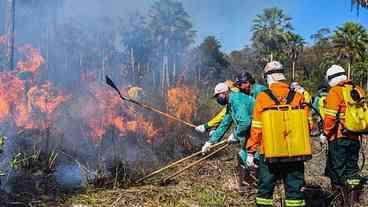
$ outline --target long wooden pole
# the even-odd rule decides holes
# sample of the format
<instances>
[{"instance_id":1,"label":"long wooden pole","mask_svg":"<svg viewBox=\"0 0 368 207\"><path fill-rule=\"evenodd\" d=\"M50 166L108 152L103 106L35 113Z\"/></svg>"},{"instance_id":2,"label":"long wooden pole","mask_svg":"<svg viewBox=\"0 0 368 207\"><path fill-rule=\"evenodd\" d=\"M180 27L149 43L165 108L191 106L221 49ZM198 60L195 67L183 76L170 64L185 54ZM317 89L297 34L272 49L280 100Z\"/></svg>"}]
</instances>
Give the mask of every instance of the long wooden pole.
<instances>
[{"instance_id":1,"label":"long wooden pole","mask_svg":"<svg viewBox=\"0 0 368 207\"><path fill-rule=\"evenodd\" d=\"M159 169L151 173L136 181L135 183L139 183L161 172L165 170L175 166L187 160L197 156L203 153L201 152L203 151L199 151L197 152L192 154L186 157L174 162L167 165L166 166ZM225 144L228 141L224 140L211 146L210 149L212 149L218 146Z\"/></svg>"},{"instance_id":2,"label":"long wooden pole","mask_svg":"<svg viewBox=\"0 0 368 207\"><path fill-rule=\"evenodd\" d=\"M171 175L168 176L162 180L163 182L164 183L165 183L169 180L184 172L185 170L189 169L194 166L200 163L208 158L221 151L225 149L225 148L229 146L229 144L225 144L225 145L219 148L213 152L198 160L192 163L180 170L176 172Z\"/></svg>"},{"instance_id":3,"label":"long wooden pole","mask_svg":"<svg viewBox=\"0 0 368 207\"><path fill-rule=\"evenodd\" d=\"M139 102L135 100L130 99L127 97L123 98L123 100L125 100L140 106L149 110L153 111L162 115L168 118L175 120L184 124L190 127L194 128L197 126L193 124L178 118L179 117L176 117L167 113L161 111L150 106Z\"/></svg>"},{"instance_id":4,"label":"long wooden pole","mask_svg":"<svg viewBox=\"0 0 368 207\"><path fill-rule=\"evenodd\" d=\"M194 128L197 126L193 124L178 118L174 116L167 113L163 112L148 105L141 103L126 96L123 96L120 91L111 79L107 76L105 76L106 82L107 84L117 91L117 92L122 100L128 101L142 107L160 114L168 118L170 118L177 121L182 123L193 128Z\"/></svg>"}]
</instances>

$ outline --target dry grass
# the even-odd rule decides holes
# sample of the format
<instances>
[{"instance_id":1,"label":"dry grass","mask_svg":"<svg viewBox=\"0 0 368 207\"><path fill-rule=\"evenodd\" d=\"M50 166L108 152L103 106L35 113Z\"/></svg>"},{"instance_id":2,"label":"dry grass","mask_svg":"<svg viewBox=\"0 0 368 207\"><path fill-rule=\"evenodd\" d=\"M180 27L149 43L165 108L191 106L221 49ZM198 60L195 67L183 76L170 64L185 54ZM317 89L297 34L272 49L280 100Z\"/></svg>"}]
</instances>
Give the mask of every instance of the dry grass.
<instances>
[{"instance_id":1,"label":"dry grass","mask_svg":"<svg viewBox=\"0 0 368 207\"><path fill-rule=\"evenodd\" d=\"M251 187L245 195L238 194L234 189L237 184L235 170L236 163L235 154L237 150L236 146L232 146L221 154L187 171L176 178L174 182L164 186L160 185L160 177L156 177L146 183L139 186L132 186L127 189L98 189L88 188L85 192L65 199L59 202L58 206L89 207L112 207L125 206L138 207L142 206L147 207L166 207L177 206L181 207L224 206L254 206L255 195L256 189ZM314 153L315 155L312 160L306 163L306 182L309 184L316 184L321 185L324 190L331 191L329 181L326 177L322 176L324 168L325 158L325 153L317 141L313 141ZM283 189L279 185L275 190L274 197L278 207L281 202ZM368 192L364 192L361 206L368 206L367 198ZM172 173L192 161L188 161L177 168L168 171ZM367 167L364 167L362 174L367 175ZM365 140L364 147L365 151L368 150ZM162 178L166 175L161 174Z\"/></svg>"}]
</instances>

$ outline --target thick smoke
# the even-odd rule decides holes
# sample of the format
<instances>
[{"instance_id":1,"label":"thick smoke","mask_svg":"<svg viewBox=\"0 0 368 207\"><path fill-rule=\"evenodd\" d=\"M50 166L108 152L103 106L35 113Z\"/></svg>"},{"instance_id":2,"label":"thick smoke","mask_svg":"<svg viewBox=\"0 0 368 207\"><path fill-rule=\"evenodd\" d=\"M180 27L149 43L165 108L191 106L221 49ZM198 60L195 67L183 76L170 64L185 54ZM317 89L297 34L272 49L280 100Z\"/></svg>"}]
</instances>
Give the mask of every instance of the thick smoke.
<instances>
[{"instance_id":1,"label":"thick smoke","mask_svg":"<svg viewBox=\"0 0 368 207\"><path fill-rule=\"evenodd\" d=\"M174 114L178 111L187 118L194 113L193 109L188 113L169 105L161 107L166 101L166 90L173 88L174 96L182 99L181 104L185 105L185 100L196 96L191 90L185 90L187 94L181 97L179 88L175 88L175 75L180 73L181 57L175 56L177 62L161 57L154 61L157 65L142 64L134 61L134 51L121 46L122 34L131 15L138 10L146 16L152 2L147 0L133 1L66 0L44 1L17 0L15 9L15 63L35 57L27 55L21 48L26 44L28 48L38 48L30 51L39 51L44 61L40 64L25 64L4 73L9 83L17 82L22 89L13 91L20 98L9 101L9 105L21 104L22 108L15 108L10 115L0 123L2 133L8 137L0 165L7 175L2 180L3 189L14 191L17 187L14 181L30 174L17 169L11 168L9 164L18 153L22 154L17 163L26 165L26 170L38 175L31 178L35 183L41 177L33 166L43 166L46 172L54 175L56 182L68 188L85 184L87 180L98 178L99 174L111 176L115 173L122 174L122 179L127 179L132 174L138 175L141 170L152 168L158 164L179 156L189 150L193 150L186 135L177 136L188 129L126 102L122 102L114 91L104 83L105 75L109 75L121 89L124 95L129 95L128 91L132 86L144 91L144 95L137 94L136 98ZM163 74L160 70L165 63L167 68L164 75L173 79L166 82L158 83ZM23 121L28 124L19 124L20 114L26 117ZM151 82L141 81L146 79L147 74L155 80ZM170 49L174 54L176 50L185 50L182 48Z\"/></svg>"}]
</instances>

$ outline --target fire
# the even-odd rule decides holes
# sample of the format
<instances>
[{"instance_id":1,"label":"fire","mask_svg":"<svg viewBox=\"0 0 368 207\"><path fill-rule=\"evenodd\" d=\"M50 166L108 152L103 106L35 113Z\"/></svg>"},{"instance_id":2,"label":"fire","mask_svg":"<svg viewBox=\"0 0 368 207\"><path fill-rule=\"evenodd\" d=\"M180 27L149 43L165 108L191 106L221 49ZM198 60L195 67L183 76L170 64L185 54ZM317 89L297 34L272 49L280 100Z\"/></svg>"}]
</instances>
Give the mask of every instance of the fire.
<instances>
[{"instance_id":1,"label":"fire","mask_svg":"<svg viewBox=\"0 0 368 207\"><path fill-rule=\"evenodd\" d=\"M28 102L28 108L30 112L33 108L37 108L40 111L44 113L51 113L55 111L59 105L66 101L68 98L55 89L49 81L39 86L34 86L30 88L27 94Z\"/></svg>"},{"instance_id":2,"label":"fire","mask_svg":"<svg viewBox=\"0 0 368 207\"><path fill-rule=\"evenodd\" d=\"M0 120L5 121L8 119L13 119L17 123L23 123L24 119L21 116L27 113L25 112L24 95L25 93L24 82L12 73L8 72L4 72L0 74L0 98L1 102L0 107Z\"/></svg>"},{"instance_id":3,"label":"fire","mask_svg":"<svg viewBox=\"0 0 368 207\"><path fill-rule=\"evenodd\" d=\"M45 62L39 50L30 46L31 45L25 45L21 47L17 50L23 54L24 54L25 58L17 62L17 64L16 69L19 71L26 71L34 73L37 72L37 71L40 67Z\"/></svg>"},{"instance_id":4,"label":"fire","mask_svg":"<svg viewBox=\"0 0 368 207\"><path fill-rule=\"evenodd\" d=\"M97 141L103 137L109 129L114 129L115 135L123 138L124 136L137 135L146 138L147 142L153 142L159 134L161 130L155 127L153 122L146 119L142 113L134 106L122 101L116 93L116 92L104 84L99 83L94 79L89 76L81 80L83 87L82 94L72 90L68 93L58 88L48 81L40 82L37 77L41 73L37 73L42 65L46 62L38 49L34 48L28 45L17 48L23 57L17 62L17 66L15 71L0 73L0 124L11 121L19 129L45 129L51 126L60 119L64 120L69 118L77 121L81 125L80 130L90 138ZM63 114L64 111L72 111L72 115ZM4 41L5 37L0 36L0 44ZM126 91L122 90L124 95L128 95ZM63 107L62 110L57 110Z\"/></svg>"},{"instance_id":5,"label":"fire","mask_svg":"<svg viewBox=\"0 0 368 207\"><path fill-rule=\"evenodd\" d=\"M93 111L94 114L87 118L85 120L92 133L90 134L93 138L93 140L99 140L106 132L109 127L113 127L117 130L117 134L120 138L126 136L130 133L142 134L147 140L149 142L153 141L158 135L160 131L160 129L155 128L153 123L145 119L142 114L140 114L134 106L131 106L124 102L116 95L114 91L109 88L99 85L90 83L89 88L90 94L93 94L93 99L99 101L91 103L91 102L85 106L89 110ZM127 93L124 91L122 92L125 94Z\"/></svg>"},{"instance_id":6,"label":"fire","mask_svg":"<svg viewBox=\"0 0 368 207\"><path fill-rule=\"evenodd\" d=\"M196 110L197 110L197 96L195 90L190 88L190 87L183 85L179 86L169 89L167 93L167 100L169 112L174 114L179 118L190 122L192 119Z\"/></svg>"}]
</instances>

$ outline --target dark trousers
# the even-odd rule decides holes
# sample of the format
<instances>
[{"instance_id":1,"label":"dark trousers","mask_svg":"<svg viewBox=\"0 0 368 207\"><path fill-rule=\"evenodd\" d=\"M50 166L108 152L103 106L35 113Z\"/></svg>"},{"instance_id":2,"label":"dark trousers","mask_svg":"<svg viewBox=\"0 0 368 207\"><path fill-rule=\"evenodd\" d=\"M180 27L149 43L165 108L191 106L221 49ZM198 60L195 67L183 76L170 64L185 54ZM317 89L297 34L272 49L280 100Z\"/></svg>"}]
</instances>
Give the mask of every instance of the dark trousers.
<instances>
[{"instance_id":1,"label":"dark trousers","mask_svg":"<svg viewBox=\"0 0 368 207\"><path fill-rule=\"evenodd\" d=\"M270 164L266 162L263 156L260 157L258 168L258 181L259 179L256 201L257 206L272 206L272 200L274 188L278 179L282 179L284 183L285 187L286 195L285 206L305 206L304 194L301 190L305 183L304 178L304 163L302 162L279 163L275 164Z\"/></svg>"},{"instance_id":2,"label":"dark trousers","mask_svg":"<svg viewBox=\"0 0 368 207\"><path fill-rule=\"evenodd\" d=\"M325 173L331 180L332 185L339 186L344 186L348 183L359 178L359 169L358 162L359 158L360 142L357 140L353 140L345 138L341 138L334 140L328 144L328 154Z\"/></svg>"}]
</instances>

